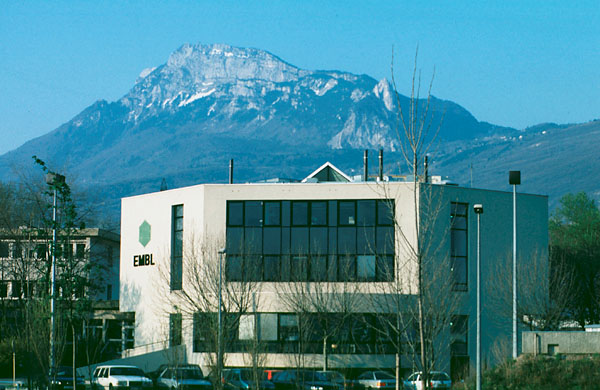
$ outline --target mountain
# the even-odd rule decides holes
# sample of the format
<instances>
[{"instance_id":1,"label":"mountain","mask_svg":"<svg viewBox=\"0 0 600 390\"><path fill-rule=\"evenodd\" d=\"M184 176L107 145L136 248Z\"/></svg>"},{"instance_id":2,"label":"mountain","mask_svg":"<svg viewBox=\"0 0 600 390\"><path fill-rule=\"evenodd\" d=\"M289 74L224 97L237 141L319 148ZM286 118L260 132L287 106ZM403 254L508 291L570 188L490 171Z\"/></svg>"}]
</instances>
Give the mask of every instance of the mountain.
<instances>
[{"instance_id":1,"label":"mountain","mask_svg":"<svg viewBox=\"0 0 600 390\"><path fill-rule=\"evenodd\" d=\"M130 91L116 102L97 101L72 119L51 132L28 142L17 149L0 156L0 181L12 180L20 172L34 169L30 156L36 155L96 196L95 204L117 218L120 197L158 190L163 177L171 187L207 182L226 182L228 159L235 158L235 181L250 181L275 177L302 178L328 159L349 172L362 166L362 149L384 149L390 153L386 161L398 161L398 104L405 110L410 100L404 96L394 97L392 85L386 80L376 80L366 75L355 75L347 72L300 69L263 50L233 47L225 45L185 45L172 53L165 64L143 71ZM465 166L488 144L502 158L503 137L513 140L521 134L517 130L480 122L457 103L432 97L429 108L432 132L441 127L436 142L441 153L433 165L448 175L464 176ZM398 172L395 164L388 163L385 170ZM422 113L427 103L421 99L418 103Z\"/></svg>"}]
</instances>

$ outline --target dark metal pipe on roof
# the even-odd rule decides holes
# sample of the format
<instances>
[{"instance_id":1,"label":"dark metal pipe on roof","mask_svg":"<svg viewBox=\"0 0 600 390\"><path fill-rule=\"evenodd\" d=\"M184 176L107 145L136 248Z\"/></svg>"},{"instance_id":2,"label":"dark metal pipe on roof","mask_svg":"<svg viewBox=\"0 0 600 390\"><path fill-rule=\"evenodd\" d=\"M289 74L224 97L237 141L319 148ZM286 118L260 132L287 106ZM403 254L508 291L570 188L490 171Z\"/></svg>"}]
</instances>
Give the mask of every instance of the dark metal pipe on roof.
<instances>
[{"instance_id":1,"label":"dark metal pipe on roof","mask_svg":"<svg viewBox=\"0 0 600 390\"><path fill-rule=\"evenodd\" d=\"M368 150L365 150L364 153L364 172L363 181L368 181Z\"/></svg>"},{"instance_id":2,"label":"dark metal pipe on roof","mask_svg":"<svg viewBox=\"0 0 600 390\"><path fill-rule=\"evenodd\" d=\"M383 180L383 149L380 149L379 152L379 181L382 182Z\"/></svg>"},{"instance_id":3,"label":"dark metal pipe on roof","mask_svg":"<svg viewBox=\"0 0 600 390\"><path fill-rule=\"evenodd\" d=\"M233 178L234 160L232 159L230 159L229 166L229 184L233 184Z\"/></svg>"}]
</instances>

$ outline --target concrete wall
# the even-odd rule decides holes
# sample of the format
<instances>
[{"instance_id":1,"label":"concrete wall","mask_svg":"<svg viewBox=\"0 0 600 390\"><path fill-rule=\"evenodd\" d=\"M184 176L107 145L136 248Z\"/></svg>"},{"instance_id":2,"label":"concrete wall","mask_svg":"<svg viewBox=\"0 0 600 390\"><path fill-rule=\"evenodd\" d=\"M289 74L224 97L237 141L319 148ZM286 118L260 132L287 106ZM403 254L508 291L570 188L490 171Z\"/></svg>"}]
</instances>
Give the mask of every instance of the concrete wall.
<instances>
[{"instance_id":1,"label":"concrete wall","mask_svg":"<svg viewBox=\"0 0 600 390\"><path fill-rule=\"evenodd\" d=\"M539 332L528 331L522 333L522 354L546 354L550 355L561 354L595 354L600 353L600 332L571 331Z\"/></svg>"}]
</instances>

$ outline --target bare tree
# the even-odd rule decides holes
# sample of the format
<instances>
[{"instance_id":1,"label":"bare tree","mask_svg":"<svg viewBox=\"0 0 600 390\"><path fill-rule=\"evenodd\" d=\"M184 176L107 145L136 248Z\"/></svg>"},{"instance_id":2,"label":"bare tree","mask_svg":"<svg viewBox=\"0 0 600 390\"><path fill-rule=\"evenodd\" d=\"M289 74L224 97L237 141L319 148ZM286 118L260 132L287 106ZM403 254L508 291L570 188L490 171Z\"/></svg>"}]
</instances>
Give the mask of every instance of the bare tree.
<instances>
[{"instance_id":1,"label":"bare tree","mask_svg":"<svg viewBox=\"0 0 600 390\"><path fill-rule=\"evenodd\" d=\"M518 289L517 317L520 322L531 330L559 330L563 321L569 318L568 310L573 297L571 293L576 285L576 281L571 271L564 263L556 262L551 268L546 251L536 251L524 261L519 262L517 271ZM499 315L495 318L510 318L512 310L512 291L505 287L511 284L512 278L511 254L507 254L504 258L494 262L490 278L487 282L487 288L495 293L490 295L491 305L492 310Z\"/></svg>"},{"instance_id":2,"label":"bare tree","mask_svg":"<svg viewBox=\"0 0 600 390\"><path fill-rule=\"evenodd\" d=\"M427 170L421 172L419 167L425 164L427 154L434 145L443 120L443 113L440 118L434 115L431 91L434 77L429 84L426 99L421 99L421 74L417 67L417 51L412 74L411 94L404 108L396 86L392 57L392 78L397 114L397 134L400 151L409 172L411 199L411 209L401 223L399 216L395 215L395 269L388 269L390 282L381 284L381 289L385 298L378 301L381 318L387 325L383 328L396 351L396 365L397 387L399 389L401 355L407 351L413 358L413 366L422 370L423 389L429 385L429 372L436 367L443 347L442 337L449 327L452 316L459 307L460 296L452 292L454 284L450 271L451 267L446 240L440 238L446 237L449 230L447 209L443 203L443 189L435 188L429 183ZM392 190L392 184L380 183L386 198L395 199L396 204L406 204L407 200Z\"/></svg>"},{"instance_id":3,"label":"bare tree","mask_svg":"<svg viewBox=\"0 0 600 390\"><path fill-rule=\"evenodd\" d=\"M225 352L237 342L240 328L253 312L256 305L258 283L251 273L244 273L242 279L233 281L228 276L228 266L219 252L223 246L222 240L205 237L201 239L190 234L185 240L182 269L183 269L181 288L167 291L171 277L171 270L164 268L159 268L161 282L160 286L166 290L161 293L169 307L176 307L181 320L186 319L186 323L194 323L201 326L193 326L194 345L207 353L216 385L221 386L221 372L227 360ZM259 348L253 349L253 341L249 339L247 345L251 352L260 353ZM219 305L222 318L220 332L219 329ZM256 358L255 365L260 361Z\"/></svg>"}]
</instances>

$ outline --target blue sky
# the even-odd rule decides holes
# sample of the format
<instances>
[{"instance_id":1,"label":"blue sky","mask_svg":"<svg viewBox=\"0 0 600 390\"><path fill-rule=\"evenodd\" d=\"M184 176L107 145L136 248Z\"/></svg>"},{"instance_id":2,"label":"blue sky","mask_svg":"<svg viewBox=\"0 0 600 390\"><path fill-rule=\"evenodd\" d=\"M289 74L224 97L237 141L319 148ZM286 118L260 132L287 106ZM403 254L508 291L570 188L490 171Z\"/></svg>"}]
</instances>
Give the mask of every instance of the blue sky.
<instances>
[{"instance_id":1,"label":"blue sky","mask_svg":"<svg viewBox=\"0 0 600 390\"><path fill-rule=\"evenodd\" d=\"M311 1L101 1L0 1L0 154L15 148L28 140L51 131L100 98L115 101L129 90L142 69L165 63L170 53L184 43L221 43L267 50L294 65L307 69L334 69L369 75L378 79L390 77L391 52L394 46L396 79L400 92L408 94L415 51L419 47L419 67L428 81L435 67L434 95L461 104L479 120L520 128L543 122L571 123L600 118L600 4L598 0L562 1L383 1Z\"/></svg>"}]
</instances>

